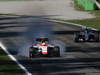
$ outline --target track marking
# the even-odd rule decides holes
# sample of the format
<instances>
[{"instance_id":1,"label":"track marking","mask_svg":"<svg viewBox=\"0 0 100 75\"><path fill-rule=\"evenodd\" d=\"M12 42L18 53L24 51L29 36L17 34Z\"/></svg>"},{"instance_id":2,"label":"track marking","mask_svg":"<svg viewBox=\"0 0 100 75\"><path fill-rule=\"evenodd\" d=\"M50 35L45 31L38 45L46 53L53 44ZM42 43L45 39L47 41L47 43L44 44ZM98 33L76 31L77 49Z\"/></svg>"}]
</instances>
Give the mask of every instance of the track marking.
<instances>
[{"instance_id":1,"label":"track marking","mask_svg":"<svg viewBox=\"0 0 100 75\"><path fill-rule=\"evenodd\" d=\"M19 67L28 75L32 75L20 62L12 55L8 52L4 45L0 42L0 46L7 54Z\"/></svg>"},{"instance_id":2,"label":"track marking","mask_svg":"<svg viewBox=\"0 0 100 75\"><path fill-rule=\"evenodd\" d=\"M83 25L73 23L60 21L52 20L51 21L60 23L69 24L76 26L83 27ZM92 28L92 29L97 31L97 29Z\"/></svg>"}]
</instances>

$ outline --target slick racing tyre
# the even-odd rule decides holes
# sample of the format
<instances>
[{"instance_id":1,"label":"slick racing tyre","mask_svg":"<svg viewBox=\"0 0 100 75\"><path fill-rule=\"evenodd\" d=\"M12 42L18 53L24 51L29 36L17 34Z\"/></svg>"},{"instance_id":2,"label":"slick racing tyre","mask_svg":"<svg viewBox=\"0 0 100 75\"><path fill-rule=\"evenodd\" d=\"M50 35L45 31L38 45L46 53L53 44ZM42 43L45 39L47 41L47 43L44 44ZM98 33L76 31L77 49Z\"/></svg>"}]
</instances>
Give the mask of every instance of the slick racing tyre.
<instances>
[{"instance_id":1,"label":"slick racing tyre","mask_svg":"<svg viewBox=\"0 0 100 75\"><path fill-rule=\"evenodd\" d=\"M99 42L99 33L95 33L94 35L95 37L95 42Z\"/></svg>"},{"instance_id":2,"label":"slick racing tyre","mask_svg":"<svg viewBox=\"0 0 100 75\"><path fill-rule=\"evenodd\" d=\"M55 48L54 46L55 56L56 57L60 57L60 49L57 45Z\"/></svg>"},{"instance_id":3,"label":"slick racing tyre","mask_svg":"<svg viewBox=\"0 0 100 75\"><path fill-rule=\"evenodd\" d=\"M74 42L80 42L77 40L79 40L78 36L79 38L79 34L77 33L76 32Z\"/></svg>"},{"instance_id":4,"label":"slick racing tyre","mask_svg":"<svg viewBox=\"0 0 100 75\"><path fill-rule=\"evenodd\" d=\"M29 57L34 57L35 50L34 47L30 47L29 52Z\"/></svg>"}]
</instances>

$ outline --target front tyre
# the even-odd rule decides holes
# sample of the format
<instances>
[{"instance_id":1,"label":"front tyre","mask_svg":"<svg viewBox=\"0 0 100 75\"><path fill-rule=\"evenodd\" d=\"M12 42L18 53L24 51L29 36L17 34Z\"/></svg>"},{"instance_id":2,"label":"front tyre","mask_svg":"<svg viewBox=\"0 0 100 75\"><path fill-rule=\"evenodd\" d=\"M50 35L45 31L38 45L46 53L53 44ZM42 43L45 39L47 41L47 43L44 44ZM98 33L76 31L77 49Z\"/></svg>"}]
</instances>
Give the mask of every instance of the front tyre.
<instances>
[{"instance_id":1,"label":"front tyre","mask_svg":"<svg viewBox=\"0 0 100 75\"><path fill-rule=\"evenodd\" d=\"M60 57L60 49L57 45L55 48L54 46L55 56L56 57Z\"/></svg>"}]
</instances>

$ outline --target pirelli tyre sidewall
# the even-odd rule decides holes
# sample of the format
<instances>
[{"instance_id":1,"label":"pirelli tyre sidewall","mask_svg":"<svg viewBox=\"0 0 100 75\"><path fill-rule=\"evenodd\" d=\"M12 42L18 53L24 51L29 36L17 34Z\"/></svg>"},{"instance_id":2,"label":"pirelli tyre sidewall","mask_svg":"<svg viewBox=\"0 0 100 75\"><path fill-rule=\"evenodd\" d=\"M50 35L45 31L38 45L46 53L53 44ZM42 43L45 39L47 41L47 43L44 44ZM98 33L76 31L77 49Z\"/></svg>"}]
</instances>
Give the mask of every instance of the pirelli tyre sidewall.
<instances>
[{"instance_id":1,"label":"pirelli tyre sidewall","mask_svg":"<svg viewBox=\"0 0 100 75\"><path fill-rule=\"evenodd\" d=\"M29 52L29 57L34 57L35 49L34 47L30 47Z\"/></svg>"},{"instance_id":2,"label":"pirelli tyre sidewall","mask_svg":"<svg viewBox=\"0 0 100 75\"><path fill-rule=\"evenodd\" d=\"M55 53L55 57L60 57L60 50L59 46L55 46L54 49Z\"/></svg>"}]
</instances>

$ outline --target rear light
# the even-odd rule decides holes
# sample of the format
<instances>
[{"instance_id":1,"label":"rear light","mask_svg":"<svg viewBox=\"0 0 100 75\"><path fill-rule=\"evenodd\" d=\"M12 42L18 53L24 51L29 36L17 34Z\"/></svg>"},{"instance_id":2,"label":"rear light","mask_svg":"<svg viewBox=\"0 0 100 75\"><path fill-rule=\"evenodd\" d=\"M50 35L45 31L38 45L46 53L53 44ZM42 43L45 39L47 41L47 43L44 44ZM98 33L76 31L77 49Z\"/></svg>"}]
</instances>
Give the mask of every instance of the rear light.
<instances>
[{"instance_id":1,"label":"rear light","mask_svg":"<svg viewBox=\"0 0 100 75\"><path fill-rule=\"evenodd\" d=\"M32 53L30 53L31 58L32 57Z\"/></svg>"}]
</instances>

